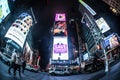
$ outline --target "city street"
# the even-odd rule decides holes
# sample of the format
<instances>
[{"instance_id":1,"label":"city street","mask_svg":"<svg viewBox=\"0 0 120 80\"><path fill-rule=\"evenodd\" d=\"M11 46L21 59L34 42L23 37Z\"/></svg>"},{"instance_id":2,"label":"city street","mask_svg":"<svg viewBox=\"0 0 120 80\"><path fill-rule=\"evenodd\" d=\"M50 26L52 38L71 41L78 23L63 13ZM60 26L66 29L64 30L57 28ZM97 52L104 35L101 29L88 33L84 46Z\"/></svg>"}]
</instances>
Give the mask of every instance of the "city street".
<instances>
[{"instance_id":1,"label":"city street","mask_svg":"<svg viewBox=\"0 0 120 80\"><path fill-rule=\"evenodd\" d=\"M53 59L53 54L54 44L53 40L56 41L55 38L57 36L54 36L52 31L54 27L55 19L55 14L58 13L64 13L66 14L66 18L68 34L66 41L68 38L68 42L65 44L68 45L68 50L69 58L66 60L74 61L76 62L78 67L82 64L80 64L81 56L80 57L81 53L82 55L84 59L83 53L84 51L84 54L87 53L87 42L92 43L89 41L93 41L90 36L88 41L84 39L83 40L79 46L77 42L79 41L78 36L76 32L76 25L72 25L68 22L73 18L77 21L78 19L77 25L78 23L77 27L81 30L87 34L93 35L92 33L88 33L92 31L90 31L86 32L87 28L85 28L86 30L85 32L82 28L83 27L79 21L81 21L82 17L81 13L78 9L80 4L77 0L70 0L68 5L68 0L62 0L64 1L58 0L39 0L42 2L37 2L37 0L33 1L34 0L29 0L29 1L25 3L19 2L15 5L13 12L11 12L10 18L2 23L1 26L2 26L0 34L4 41L5 35L6 33L11 26L15 21L20 14L23 13L28 13L32 16L33 20L33 24L29 30L30 34L29 33L27 38L26 36L26 40L24 43L23 53L25 54L24 57L28 65L34 67L34 68L38 67L37 70L41 69L40 71L36 72L29 71L27 70L26 69L24 73L21 73L21 77L19 77L19 74L17 70L16 75L15 77L13 74L13 69L11 70L12 74L8 74L8 70L9 66L7 65L0 59L0 80L120 80L120 52L120 47L118 47L118 48L118 52L114 53L114 50L117 50L117 49L115 49L110 52L112 57L111 56L110 70L106 74L104 69L96 72L87 73L89 72L82 72L78 74L71 75L65 76L59 76L61 75L53 76L48 73L43 71L47 69L52 67L50 66L54 66L53 70L57 65L59 66L60 64L55 65L57 64L50 65L52 64L50 60ZM109 25L111 29L107 32L105 33L105 37L106 37L114 32L118 34L120 37L119 28L120 24L119 21L118 16L114 15L109 9L109 7L102 3L100 3L97 1L93 3L92 0L86 0L84 1L94 9L97 13L95 17L95 19L102 17L106 20ZM16 46L14 45L8 45L10 50ZM6 46L8 43L4 44L1 44L4 49L4 46L6 51ZM82 31L77 32L83 35ZM82 37L86 38L82 35L80 35L82 41ZM58 57L57 59L59 63L60 59ZM21 33L23 31L22 27L21 29ZM26 46L26 43L28 43L28 46ZM59 53L59 56L61 56L61 53ZM77 57L79 61L77 63ZM69 62L71 66L72 62ZM69 65L67 65L67 70L69 66ZM75 53L77 56L74 57ZM100 44L101 42L101 37L100 39ZM74 48L75 44L77 46ZM95 71L92 67L91 69ZM18 23L15 24L20 24L20 22ZM85 45L86 46L82 46L80 45ZM77 55L77 53L80 53L80 54ZM116 53L117 54L119 54L117 57ZM18 30L17 26L14 28L17 28ZM26 26L24 26L25 28L26 30ZM73 37L75 37L75 41L74 39ZM120 42L119 40L118 38L118 42ZM107 42L106 40L106 44L107 46ZM75 42L74 46L73 42ZM120 43L119 45L116 46L120 46ZM103 60L103 57L99 57L102 58ZM13 52L11 51L10 51L8 52ZM94 53L92 54L97 54L95 53ZM66 50L67 52L67 47ZM79 50L77 49L80 48ZM89 49L88 52L90 51ZM74 59L71 58L73 57ZM92 56L91 59L93 58ZM72 73L72 68L71 71Z\"/></svg>"},{"instance_id":2,"label":"city street","mask_svg":"<svg viewBox=\"0 0 120 80\"><path fill-rule=\"evenodd\" d=\"M103 70L93 73L88 74L90 73L82 73L78 75L61 76L50 76L48 73L44 72L37 72L39 73L31 72L26 70L24 74L22 74L22 78L19 77L18 72L15 78L12 74L10 75L7 73L8 67L7 65L0 61L0 72L1 80L119 80L120 78L119 73L120 75L120 70L119 65L120 67L120 62L119 62L115 65L112 67L111 68L109 73L105 76L104 70ZM12 70L11 71L12 73Z\"/></svg>"}]
</instances>

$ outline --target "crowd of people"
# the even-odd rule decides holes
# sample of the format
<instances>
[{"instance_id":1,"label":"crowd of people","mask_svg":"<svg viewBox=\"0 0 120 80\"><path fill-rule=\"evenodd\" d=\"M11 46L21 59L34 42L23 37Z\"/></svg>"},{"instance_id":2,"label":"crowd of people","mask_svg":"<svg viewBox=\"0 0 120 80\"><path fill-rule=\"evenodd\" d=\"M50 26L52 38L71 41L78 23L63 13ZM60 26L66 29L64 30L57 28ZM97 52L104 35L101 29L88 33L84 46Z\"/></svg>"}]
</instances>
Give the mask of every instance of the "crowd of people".
<instances>
[{"instance_id":1,"label":"crowd of people","mask_svg":"<svg viewBox=\"0 0 120 80\"><path fill-rule=\"evenodd\" d=\"M22 54L21 54L16 50L14 50L12 54L12 56L10 60L11 63L10 64L8 71L9 74L11 74L11 70L13 67L13 75L16 76L16 72L18 69L19 73L20 78L21 76L21 70L22 68L22 72L23 74L25 69L26 63L23 57L22 58Z\"/></svg>"}]
</instances>

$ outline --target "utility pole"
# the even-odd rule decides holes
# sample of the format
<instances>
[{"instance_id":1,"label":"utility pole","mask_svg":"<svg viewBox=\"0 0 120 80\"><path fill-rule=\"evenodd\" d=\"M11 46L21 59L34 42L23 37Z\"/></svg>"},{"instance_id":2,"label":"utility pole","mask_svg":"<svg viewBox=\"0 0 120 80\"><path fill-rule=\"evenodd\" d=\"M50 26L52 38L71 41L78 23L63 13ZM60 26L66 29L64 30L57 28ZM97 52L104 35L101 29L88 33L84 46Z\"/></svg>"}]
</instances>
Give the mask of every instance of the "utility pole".
<instances>
[{"instance_id":1,"label":"utility pole","mask_svg":"<svg viewBox=\"0 0 120 80\"><path fill-rule=\"evenodd\" d=\"M105 71L106 73L109 72L109 64L106 51L105 50L104 48L103 50L105 57Z\"/></svg>"},{"instance_id":2,"label":"utility pole","mask_svg":"<svg viewBox=\"0 0 120 80\"><path fill-rule=\"evenodd\" d=\"M104 39L103 35L99 35L99 38L102 49L105 57L105 71L106 73L109 72L109 64L107 56L107 53L103 46L103 43L101 43L105 40Z\"/></svg>"}]
</instances>

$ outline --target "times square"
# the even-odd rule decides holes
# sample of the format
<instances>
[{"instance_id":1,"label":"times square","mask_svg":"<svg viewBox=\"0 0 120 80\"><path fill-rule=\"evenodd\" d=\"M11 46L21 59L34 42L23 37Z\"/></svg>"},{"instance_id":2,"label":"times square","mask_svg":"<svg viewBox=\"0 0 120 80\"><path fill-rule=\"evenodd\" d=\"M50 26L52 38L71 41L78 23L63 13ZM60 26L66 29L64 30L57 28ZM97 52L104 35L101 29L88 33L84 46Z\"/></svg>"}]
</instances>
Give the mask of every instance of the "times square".
<instances>
[{"instance_id":1,"label":"times square","mask_svg":"<svg viewBox=\"0 0 120 80\"><path fill-rule=\"evenodd\" d=\"M119 70L120 64L120 35L119 30L120 22L119 24L120 18L120 4L119 0L0 0L0 80L63 80L73 80L71 79L78 80L120 80L120 68ZM15 52L16 55L14 65L12 63L12 59ZM18 66L17 61L20 58L20 72ZM25 60L25 69L23 73L23 63ZM12 65L11 72L9 74L9 69ZM15 68L17 68L16 72L15 76L14 74ZM19 54L19 58L18 57Z\"/></svg>"}]
</instances>

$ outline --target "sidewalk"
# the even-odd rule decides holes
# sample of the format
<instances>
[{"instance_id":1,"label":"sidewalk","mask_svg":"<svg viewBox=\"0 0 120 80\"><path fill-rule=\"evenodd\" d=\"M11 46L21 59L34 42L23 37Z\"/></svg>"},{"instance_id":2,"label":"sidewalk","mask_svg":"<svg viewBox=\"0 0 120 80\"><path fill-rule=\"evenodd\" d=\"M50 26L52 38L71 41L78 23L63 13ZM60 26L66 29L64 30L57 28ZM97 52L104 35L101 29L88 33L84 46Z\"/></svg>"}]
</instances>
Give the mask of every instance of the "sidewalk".
<instances>
[{"instance_id":1,"label":"sidewalk","mask_svg":"<svg viewBox=\"0 0 120 80\"><path fill-rule=\"evenodd\" d=\"M120 75L119 77L120 73L120 59L117 60L109 66L112 66L110 67L110 71L107 73L105 73L105 70L103 70L99 71L94 74L93 75L90 79L87 80L120 80Z\"/></svg>"},{"instance_id":2,"label":"sidewalk","mask_svg":"<svg viewBox=\"0 0 120 80\"><path fill-rule=\"evenodd\" d=\"M118 62L118 63L111 67L109 72L107 73L109 74L105 74L107 75L100 79L101 80L120 80L120 62Z\"/></svg>"}]
</instances>

